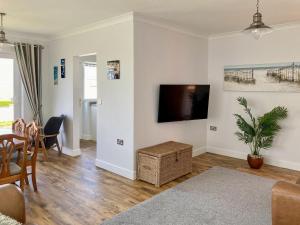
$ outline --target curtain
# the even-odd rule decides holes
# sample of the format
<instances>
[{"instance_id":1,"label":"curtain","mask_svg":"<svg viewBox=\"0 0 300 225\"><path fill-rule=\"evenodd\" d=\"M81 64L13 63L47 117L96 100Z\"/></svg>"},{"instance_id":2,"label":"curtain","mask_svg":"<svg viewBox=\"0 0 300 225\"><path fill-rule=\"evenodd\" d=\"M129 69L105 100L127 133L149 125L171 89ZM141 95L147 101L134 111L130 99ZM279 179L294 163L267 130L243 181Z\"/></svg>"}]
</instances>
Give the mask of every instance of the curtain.
<instances>
[{"instance_id":1,"label":"curtain","mask_svg":"<svg viewBox=\"0 0 300 225\"><path fill-rule=\"evenodd\" d=\"M43 125L42 112L42 95L41 84L42 86L41 77L41 54L42 46L24 43L15 43L15 47L16 57L18 64L23 85L33 114L33 119L41 126Z\"/></svg>"}]
</instances>

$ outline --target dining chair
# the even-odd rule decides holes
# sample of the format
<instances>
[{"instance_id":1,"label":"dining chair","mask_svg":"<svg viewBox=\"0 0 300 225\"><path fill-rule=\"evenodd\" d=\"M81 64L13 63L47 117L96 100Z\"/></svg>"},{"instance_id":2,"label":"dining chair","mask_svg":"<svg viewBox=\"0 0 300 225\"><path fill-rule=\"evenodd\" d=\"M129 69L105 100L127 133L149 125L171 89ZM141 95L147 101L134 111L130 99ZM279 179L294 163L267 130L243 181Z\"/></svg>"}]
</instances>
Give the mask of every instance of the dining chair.
<instances>
[{"instance_id":1,"label":"dining chair","mask_svg":"<svg viewBox=\"0 0 300 225\"><path fill-rule=\"evenodd\" d=\"M25 181L28 186L29 183L28 176L31 175L33 187L34 187L34 191L37 192L36 172L36 166L37 158L39 147L39 138L40 140L39 133L39 129L35 122L32 122L26 125L25 133L25 137L26 135L28 141L28 145L25 164ZM28 173L27 168L31 166L31 173Z\"/></svg>"},{"instance_id":2,"label":"dining chair","mask_svg":"<svg viewBox=\"0 0 300 225\"><path fill-rule=\"evenodd\" d=\"M25 161L27 153L27 139L26 137L22 137L14 134L9 134L7 135L0 135L0 185L5 184L15 183L16 181L20 181L20 187L22 191L24 190L25 168ZM24 163L17 164L17 163L13 161L13 157L14 153L16 150L15 141L19 142L17 143L23 142L23 146L21 151L23 156L21 160Z\"/></svg>"},{"instance_id":3,"label":"dining chair","mask_svg":"<svg viewBox=\"0 0 300 225\"><path fill-rule=\"evenodd\" d=\"M24 120L25 119L19 118L15 120L12 124L12 131L18 133L23 134L25 132L26 124ZM22 149L23 145L23 142L15 142L15 145L16 149Z\"/></svg>"},{"instance_id":4,"label":"dining chair","mask_svg":"<svg viewBox=\"0 0 300 225\"><path fill-rule=\"evenodd\" d=\"M57 147L59 155L62 153L62 150L59 144L58 138L60 128L64 120L65 116L63 115L62 115L58 117L51 117L47 122L44 127L45 128L40 127L41 131L40 132L40 140L41 146L40 146L44 154L44 159L48 160L47 159L47 150L51 148Z\"/></svg>"},{"instance_id":5,"label":"dining chair","mask_svg":"<svg viewBox=\"0 0 300 225\"><path fill-rule=\"evenodd\" d=\"M12 124L12 130L15 132L19 133L23 133L25 132L26 124L24 120L25 119L19 118L15 120Z\"/></svg>"}]
</instances>

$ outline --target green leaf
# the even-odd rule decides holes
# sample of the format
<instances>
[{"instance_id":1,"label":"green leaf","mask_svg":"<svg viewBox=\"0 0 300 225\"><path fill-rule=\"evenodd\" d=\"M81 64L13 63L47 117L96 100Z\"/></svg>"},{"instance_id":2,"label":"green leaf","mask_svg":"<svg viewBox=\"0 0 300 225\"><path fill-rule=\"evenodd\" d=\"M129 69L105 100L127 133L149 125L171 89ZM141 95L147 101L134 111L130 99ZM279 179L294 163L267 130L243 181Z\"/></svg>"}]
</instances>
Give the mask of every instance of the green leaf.
<instances>
[{"instance_id":1,"label":"green leaf","mask_svg":"<svg viewBox=\"0 0 300 225\"><path fill-rule=\"evenodd\" d=\"M263 137L260 141L259 147L264 149L268 149L272 147L273 139L274 136L270 136L268 137Z\"/></svg>"},{"instance_id":2,"label":"green leaf","mask_svg":"<svg viewBox=\"0 0 300 225\"><path fill-rule=\"evenodd\" d=\"M262 137L275 136L281 129L281 128L278 123L279 123L279 121L286 118L287 116L287 109L283 107L275 107L273 110L265 114L261 117L258 118L258 126L261 131L260 130L260 134Z\"/></svg>"},{"instance_id":3,"label":"green leaf","mask_svg":"<svg viewBox=\"0 0 300 225\"><path fill-rule=\"evenodd\" d=\"M256 123L256 120L253 115L252 116L251 110L252 109L248 108L248 104L246 99L243 97L238 97L237 101L238 101L240 105L244 107L244 110L246 113L250 118L254 127L255 127Z\"/></svg>"},{"instance_id":4,"label":"green leaf","mask_svg":"<svg viewBox=\"0 0 300 225\"><path fill-rule=\"evenodd\" d=\"M249 135L244 133L238 132L236 132L235 135L239 137L237 138L241 141L242 141L247 144L252 142L252 138L253 140L252 136Z\"/></svg>"},{"instance_id":5,"label":"green leaf","mask_svg":"<svg viewBox=\"0 0 300 225\"><path fill-rule=\"evenodd\" d=\"M240 96L237 100L242 107L243 107L245 112L249 117L252 123L252 124L248 123L242 116L238 114L234 114L236 119L236 123L240 131L236 132L235 134L238 138L240 140L249 145L252 152L259 155L260 149L268 149L272 147L273 142L274 138L281 129L279 122L284 119L288 116L288 110L284 107L279 106L259 117L257 119L252 115L251 110L248 106L247 100Z\"/></svg>"},{"instance_id":6,"label":"green leaf","mask_svg":"<svg viewBox=\"0 0 300 225\"><path fill-rule=\"evenodd\" d=\"M247 100L243 97L238 97L237 100L239 103L241 105L245 108L247 108Z\"/></svg>"},{"instance_id":7,"label":"green leaf","mask_svg":"<svg viewBox=\"0 0 300 225\"><path fill-rule=\"evenodd\" d=\"M239 128L242 132L243 140L245 143L249 143L252 142L253 138L255 135L255 131L253 127L240 115L238 114L234 114L234 115L237 119L236 123ZM238 135L239 138L241 138L241 135L238 133L235 134Z\"/></svg>"}]
</instances>

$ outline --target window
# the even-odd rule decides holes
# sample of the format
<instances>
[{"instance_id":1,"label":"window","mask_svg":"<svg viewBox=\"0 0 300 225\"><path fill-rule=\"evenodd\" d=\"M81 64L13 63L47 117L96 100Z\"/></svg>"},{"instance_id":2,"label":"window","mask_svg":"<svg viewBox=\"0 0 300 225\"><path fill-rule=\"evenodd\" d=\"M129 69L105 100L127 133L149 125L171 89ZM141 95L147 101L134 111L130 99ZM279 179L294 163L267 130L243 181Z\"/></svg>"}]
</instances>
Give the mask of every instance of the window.
<instances>
[{"instance_id":1,"label":"window","mask_svg":"<svg viewBox=\"0 0 300 225\"><path fill-rule=\"evenodd\" d=\"M13 103L14 95L14 60L10 58L0 58L0 111L0 127L10 127L14 118L14 107Z\"/></svg>"},{"instance_id":2,"label":"window","mask_svg":"<svg viewBox=\"0 0 300 225\"><path fill-rule=\"evenodd\" d=\"M84 79L84 99L97 99L97 69L95 64L85 63L84 63L83 67Z\"/></svg>"}]
</instances>

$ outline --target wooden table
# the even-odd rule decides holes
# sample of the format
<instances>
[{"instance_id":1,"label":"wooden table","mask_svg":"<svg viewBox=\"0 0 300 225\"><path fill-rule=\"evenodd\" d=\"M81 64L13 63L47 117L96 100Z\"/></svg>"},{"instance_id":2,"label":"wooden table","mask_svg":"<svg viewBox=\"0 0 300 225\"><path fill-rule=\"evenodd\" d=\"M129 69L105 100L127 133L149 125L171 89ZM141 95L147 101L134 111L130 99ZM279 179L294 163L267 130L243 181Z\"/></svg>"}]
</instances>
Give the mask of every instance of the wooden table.
<instances>
[{"instance_id":1,"label":"wooden table","mask_svg":"<svg viewBox=\"0 0 300 225\"><path fill-rule=\"evenodd\" d=\"M18 137L19 138L24 140L24 141L18 140L14 140L17 150L22 150L24 143L25 139L25 137L28 141L27 137L28 138L25 133L21 132L14 131L10 128L0 128L0 136L3 135L17 135ZM47 151L44 144L42 137L40 140L41 148L38 149L38 151L42 150L44 154L44 161L47 161L48 159L47 155Z\"/></svg>"},{"instance_id":2,"label":"wooden table","mask_svg":"<svg viewBox=\"0 0 300 225\"><path fill-rule=\"evenodd\" d=\"M0 128L0 135L16 135L21 138L25 138L25 133L23 132L18 132L14 131L10 128Z\"/></svg>"},{"instance_id":3,"label":"wooden table","mask_svg":"<svg viewBox=\"0 0 300 225\"><path fill-rule=\"evenodd\" d=\"M23 141L21 140L14 140L15 145L17 150L19 150L23 148L25 139L23 139L27 137L26 136L24 132L20 132L14 131L10 128L0 128L0 136L3 135L15 135L19 138L24 140Z\"/></svg>"}]
</instances>

